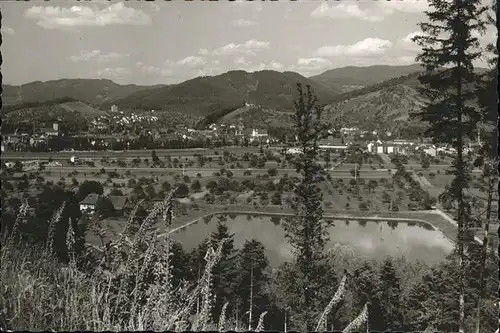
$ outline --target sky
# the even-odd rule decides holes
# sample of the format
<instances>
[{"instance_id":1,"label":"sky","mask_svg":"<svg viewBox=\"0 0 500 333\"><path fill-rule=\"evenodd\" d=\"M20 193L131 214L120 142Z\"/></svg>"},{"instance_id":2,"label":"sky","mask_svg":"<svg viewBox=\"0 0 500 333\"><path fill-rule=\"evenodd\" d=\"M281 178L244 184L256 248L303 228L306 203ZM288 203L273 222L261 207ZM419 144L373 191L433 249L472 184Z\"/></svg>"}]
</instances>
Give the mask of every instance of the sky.
<instances>
[{"instance_id":1,"label":"sky","mask_svg":"<svg viewBox=\"0 0 500 333\"><path fill-rule=\"evenodd\" d=\"M319 74L327 70L346 66L395 65L412 64L419 49L410 39L419 32L418 23L426 20L424 12L428 7L426 0L382 1L282 1L272 2L218 1L174 1L93 1L58 1L2 2L0 6L3 16L1 29L3 40L1 48L3 59L2 71L4 84L22 84L34 81L45 81L66 78L106 78L121 84L136 84L145 85L178 83L198 76L217 75L232 70L256 71L261 70L294 71L306 76ZM491 29L481 38L482 44L496 40L496 30ZM477 64L486 67L485 61Z\"/></svg>"}]
</instances>

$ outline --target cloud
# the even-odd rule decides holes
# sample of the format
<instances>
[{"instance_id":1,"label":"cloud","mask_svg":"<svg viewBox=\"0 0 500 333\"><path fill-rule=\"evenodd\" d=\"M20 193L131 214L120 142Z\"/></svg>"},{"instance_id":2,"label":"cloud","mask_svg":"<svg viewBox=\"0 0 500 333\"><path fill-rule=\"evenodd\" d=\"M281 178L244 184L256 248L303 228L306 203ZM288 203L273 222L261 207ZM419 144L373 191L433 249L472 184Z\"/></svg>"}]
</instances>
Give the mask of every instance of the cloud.
<instances>
[{"instance_id":1,"label":"cloud","mask_svg":"<svg viewBox=\"0 0 500 333\"><path fill-rule=\"evenodd\" d=\"M13 35L15 34L15 30L11 28L6 26L2 26L1 29L1 33L5 35Z\"/></svg>"},{"instance_id":2,"label":"cloud","mask_svg":"<svg viewBox=\"0 0 500 333\"><path fill-rule=\"evenodd\" d=\"M377 38L367 38L363 40L351 45L345 45L325 46L321 47L315 51L315 55L322 57L348 56L359 57L366 57L383 54L390 48L392 47L392 43L388 40L385 40Z\"/></svg>"},{"instance_id":3,"label":"cloud","mask_svg":"<svg viewBox=\"0 0 500 333\"><path fill-rule=\"evenodd\" d=\"M315 74L319 72L332 67L332 63L327 59L319 57L312 58L299 58L296 65L292 66L289 70L297 72L307 76L311 74Z\"/></svg>"},{"instance_id":4,"label":"cloud","mask_svg":"<svg viewBox=\"0 0 500 333\"><path fill-rule=\"evenodd\" d=\"M117 67L113 68L106 68L98 70L97 75L100 77L117 78L121 78L124 76L131 74L131 70L126 68L120 67Z\"/></svg>"},{"instance_id":5,"label":"cloud","mask_svg":"<svg viewBox=\"0 0 500 333\"><path fill-rule=\"evenodd\" d=\"M399 12L417 14L423 13L430 9L429 4L427 0L400 0L398 1L395 0L391 1L378 1L376 4L376 8L381 11L387 15L390 15L394 13Z\"/></svg>"},{"instance_id":6,"label":"cloud","mask_svg":"<svg viewBox=\"0 0 500 333\"><path fill-rule=\"evenodd\" d=\"M235 65L242 66L246 67L251 65L251 62L246 61L244 57L240 57L236 59L234 63Z\"/></svg>"},{"instance_id":7,"label":"cloud","mask_svg":"<svg viewBox=\"0 0 500 333\"><path fill-rule=\"evenodd\" d=\"M216 56L224 56L238 54L245 54L255 56L256 52L270 48L270 43L268 42L253 40L253 39L241 44L237 44L231 43L219 48L212 50L205 49L201 49L199 52L200 55L205 56L209 55Z\"/></svg>"},{"instance_id":8,"label":"cloud","mask_svg":"<svg viewBox=\"0 0 500 333\"><path fill-rule=\"evenodd\" d=\"M235 59L234 63L237 67L235 68L239 70L244 70L248 72L253 72L257 71L268 70L283 71L284 69L284 65L280 63L275 61L265 62L261 62L257 64L255 64L251 61L247 61L244 57L240 57L236 59Z\"/></svg>"},{"instance_id":9,"label":"cloud","mask_svg":"<svg viewBox=\"0 0 500 333\"><path fill-rule=\"evenodd\" d=\"M272 61L272 62L265 64L261 64L258 66L263 66L264 68L278 71L282 71L284 68L283 64L280 64L282 63Z\"/></svg>"},{"instance_id":10,"label":"cloud","mask_svg":"<svg viewBox=\"0 0 500 333\"><path fill-rule=\"evenodd\" d=\"M412 39L417 36L421 36L426 35L421 31L416 31L411 33L410 33L404 37L399 41L399 43L402 47L404 49L408 51L417 52L421 50L421 47L415 42Z\"/></svg>"},{"instance_id":11,"label":"cloud","mask_svg":"<svg viewBox=\"0 0 500 333\"><path fill-rule=\"evenodd\" d=\"M146 65L142 62L137 62L135 66L139 67L144 73L153 74L161 76L173 76L181 71L183 72L183 77L187 76L193 77L198 76L213 75L208 73L219 71L218 65L220 65L220 61L216 60L208 61L205 57L195 56L190 56L174 61L170 60L166 60L161 67L156 66Z\"/></svg>"},{"instance_id":12,"label":"cloud","mask_svg":"<svg viewBox=\"0 0 500 333\"><path fill-rule=\"evenodd\" d=\"M241 19L237 19L239 20L234 20L230 23L234 26L241 27L246 27L254 25L256 25L256 21L255 20Z\"/></svg>"},{"instance_id":13,"label":"cloud","mask_svg":"<svg viewBox=\"0 0 500 333\"><path fill-rule=\"evenodd\" d=\"M81 51L79 55L69 57L71 58L69 59L75 62L81 62L93 60L96 60L100 62L105 62L107 61L119 59L128 56L128 54L121 54L114 52L104 54L99 50L94 50L90 51Z\"/></svg>"},{"instance_id":14,"label":"cloud","mask_svg":"<svg viewBox=\"0 0 500 333\"><path fill-rule=\"evenodd\" d=\"M365 3L363 4L364 10L360 7L359 3L346 1L335 4L329 5L325 2L318 6L311 14L312 17L317 18L331 18L335 19L350 18L355 18L361 20L372 22L379 22L384 20L388 16L398 12L414 14L420 14L429 9L428 0L402 0L384 1L380 0L369 4Z\"/></svg>"},{"instance_id":15,"label":"cloud","mask_svg":"<svg viewBox=\"0 0 500 333\"><path fill-rule=\"evenodd\" d=\"M140 69L144 72L151 74L162 76L170 76L173 74L173 70L168 68L162 68L154 66L150 66L142 64L142 61L140 66L139 64Z\"/></svg>"},{"instance_id":16,"label":"cloud","mask_svg":"<svg viewBox=\"0 0 500 333\"><path fill-rule=\"evenodd\" d=\"M207 64L207 60L203 57L195 56L189 56L187 57L182 59L176 62L175 65L185 66L193 68L201 67ZM167 61L167 65L173 65L168 61Z\"/></svg>"},{"instance_id":17,"label":"cloud","mask_svg":"<svg viewBox=\"0 0 500 333\"><path fill-rule=\"evenodd\" d=\"M366 10L362 10L357 3L351 3L343 2L329 6L325 1L320 6L315 9L311 14L312 17L317 18L332 18L336 19L347 18L356 18L367 21L374 22L382 21L384 17L379 14L371 13Z\"/></svg>"},{"instance_id":18,"label":"cloud","mask_svg":"<svg viewBox=\"0 0 500 333\"><path fill-rule=\"evenodd\" d=\"M147 14L142 11L126 6L123 2L119 2L99 10L98 6L74 6L70 7L52 6L34 6L28 9L24 14L26 18L37 20L37 24L47 29L59 29L81 27L99 27L111 25L150 25L151 19Z\"/></svg>"}]
</instances>

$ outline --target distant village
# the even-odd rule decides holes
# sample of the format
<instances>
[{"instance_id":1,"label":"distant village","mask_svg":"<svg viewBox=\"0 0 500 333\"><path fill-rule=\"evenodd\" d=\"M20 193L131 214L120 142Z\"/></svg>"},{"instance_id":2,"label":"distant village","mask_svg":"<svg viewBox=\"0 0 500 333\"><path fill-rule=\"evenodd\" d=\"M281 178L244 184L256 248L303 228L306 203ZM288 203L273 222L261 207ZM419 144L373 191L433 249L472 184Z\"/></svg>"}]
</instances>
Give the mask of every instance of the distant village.
<instances>
[{"instance_id":1,"label":"distant village","mask_svg":"<svg viewBox=\"0 0 500 333\"><path fill-rule=\"evenodd\" d=\"M266 128L248 128L240 124L211 124L204 129L197 129L179 125L174 128L167 128L158 124L159 117L155 115L155 109L147 114L141 114L129 113L125 115L123 111L119 111L117 106L113 105L111 109L111 117L100 116L90 120L90 129L85 133L68 133L62 129L60 122L53 122L51 126L37 128L30 131L20 128L11 134L2 134L1 151L69 151L154 149L203 148L233 146L251 146L276 145L294 147L295 139L269 132ZM447 146L435 146L429 139L401 140L393 137L391 132L366 131L357 127L345 128L337 130L330 130L328 138L323 139L320 143L320 148L324 150L339 151L345 150L351 147L356 147L369 153L410 155L421 152L431 156L436 156L440 153L447 154L454 154L454 148ZM473 150L475 146L481 145L479 137L477 142L469 144L468 150ZM118 133L112 131L117 125L123 130Z\"/></svg>"}]
</instances>

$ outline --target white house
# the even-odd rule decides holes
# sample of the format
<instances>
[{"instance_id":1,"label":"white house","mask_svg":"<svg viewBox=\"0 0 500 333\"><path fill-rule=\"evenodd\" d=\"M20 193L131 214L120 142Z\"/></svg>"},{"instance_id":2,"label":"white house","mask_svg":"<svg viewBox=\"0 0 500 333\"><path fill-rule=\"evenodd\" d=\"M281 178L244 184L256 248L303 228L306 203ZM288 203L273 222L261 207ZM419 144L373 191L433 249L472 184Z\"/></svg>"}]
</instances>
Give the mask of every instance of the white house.
<instances>
[{"instance_id":1,"label":"white house","mask_svg":"<svg viewBox=\"0 0 500 333\"><path fill-rule=\"evenodd\" d=\"M437 150L438 149L430 147L432 148L427 148L423 150L426 154L430 156L435 157L437 156Z\"/></svg>"},{"instance_id":2,"label":"white house","mask_svg":"<svg viewBox=\"0 0 500 333\"><path fill-rule=\"evenodd\" d=\"M252 135L250 136L255 137L266 137L268 136L267 132L265 133L259 133L258 130L254 129L252 131Z\"/></svg>"},{"instance_id":3,"label":"white house","mask_svg":"<svg viewBox=\"0 0 500 333\"><path fill-rule=\"evenodd\" d=\"M302 153L302 150L299 148L289 148L287 151L288 154L298 154Z\"/></svg>"},{"instance_id":4,"label":"white house","mask_svg":"<svg viewBox=\"0 0 500 333\"><path fill-rule=\"evenodd\" d=\"M95 211L98 199L99 199L99 195L95 193L89 193L80 203L80 211L85 211L91 213Z\"/></svg>"}]
</instances>

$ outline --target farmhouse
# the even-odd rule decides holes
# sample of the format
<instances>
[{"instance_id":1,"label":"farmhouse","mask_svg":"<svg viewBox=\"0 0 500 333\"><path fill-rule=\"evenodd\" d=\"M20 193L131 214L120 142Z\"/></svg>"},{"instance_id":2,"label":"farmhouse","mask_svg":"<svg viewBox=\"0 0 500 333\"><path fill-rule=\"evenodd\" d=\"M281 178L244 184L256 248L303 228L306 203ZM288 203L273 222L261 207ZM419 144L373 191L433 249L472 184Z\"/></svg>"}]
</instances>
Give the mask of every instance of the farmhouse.
<instances>
[{"instance_id":1,"label":"farmhouse","mask_svg":"<svg viewBox=\"0 0 500 333\"><path fill-rule=\"evenodd\" d=\"M42 131L40 132L47 136L58 136L59 134L59 124L54 122L52 127L44 128L43 128L39 131Z\"/></svg>"},{"instance_id":2,"label":"farmhouse","mask_svg":"<svg viewBox=\"0 0 500 333\"><path fill-rule=\"evenodd\" d=\"M423 145L419 147L419 151L420 150L426 154L433 157L436 157L437 155L438 150L437 149L434 145Z\"/></svg>"},{"instance_id":3,"label":"farmhouse","mask_svg":"<svg viewBox=\"0 0 500 333\"><path fill-rule=\"evenodd\" d=\"M83 211L92 213L95 211L98 199L99 199L99 195L95 193L89 193L80 203L80 211L84 212Z\"/></svg>"},{"instance_id":4,"label":"farmhouse","mask_svg":"<svg viewBox=\"0 0 500 333\"><path fill-rule=\"evenodd\" d=\"M398 144L394 142L391 141L383 142L380 140L376 140L378 141L368 143L367 147L369 152L371 153L384 154L397 154L401 152L399 151L403 151L402 147Z\"/></svg>"}]
</instances>

